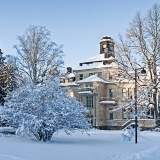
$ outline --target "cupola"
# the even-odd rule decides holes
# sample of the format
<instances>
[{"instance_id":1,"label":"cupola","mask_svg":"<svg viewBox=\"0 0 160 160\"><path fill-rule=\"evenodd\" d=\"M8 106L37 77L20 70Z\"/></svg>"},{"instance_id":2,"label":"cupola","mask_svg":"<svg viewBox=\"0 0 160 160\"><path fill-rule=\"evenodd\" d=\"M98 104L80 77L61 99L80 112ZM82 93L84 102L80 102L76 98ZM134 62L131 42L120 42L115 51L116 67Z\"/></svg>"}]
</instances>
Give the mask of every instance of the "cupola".
<instances>
[{"instance_id":1,"label":"cupola","mask_svg":"<svg viewBox=\"0 0 160 160\"><path fill-rule=\"evenodd\" d=\"M104 36L104 38L103 36L100 42L100 54L105 54L105 58L108 58L112 56L113 57L115 57L114 50L114 42L112 38L108 36Z\"/></svg>"}]
</instances>

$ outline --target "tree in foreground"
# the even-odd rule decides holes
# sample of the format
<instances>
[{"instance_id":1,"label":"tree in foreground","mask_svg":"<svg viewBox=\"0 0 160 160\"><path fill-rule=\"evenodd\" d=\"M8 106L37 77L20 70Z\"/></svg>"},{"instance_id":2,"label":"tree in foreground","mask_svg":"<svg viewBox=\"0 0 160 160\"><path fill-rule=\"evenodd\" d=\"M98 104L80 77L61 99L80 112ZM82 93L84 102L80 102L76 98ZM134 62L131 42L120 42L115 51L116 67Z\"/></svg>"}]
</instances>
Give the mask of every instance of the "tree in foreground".
<instances>
[{"instance_id":1,"label":"tree in foreground","mask_svg":"<svg viewBox=\"0 0 160 160\"><path fill-rule=\"evenodd\" d=\"M157 103L158 85L159 81L158 79L160 71L160 15L160 5L154 4L148 11L143 17L138 11L131 23L127 31L125 40L119 35L119 42L116 46L116 55L120 66L118 71L118 75L119 81L126 79L130 81L134 82L135 74L135 70L138 68L143 68L147 71L146 78L139 75L140 70L137 70L138 74L136 75L138 79L139 91L138 96L138 105L140 109L139 116L143 116L148 117L148 113L150 112L152 117L156 116L156 118L160 117L159 107ZM129 111L134 110L135 102L134 100L129 99L127 104L125 101L125 105L122 105L118 108L124 108ZM152 109L152 104L154 106Z\"/></svg>"},{"instance_id":2,"label":"tree in foreground","mask_svg":"<svg viewBox=\"0 0 160 160\"><path fill-rule=\"evenodd\" d=\"M33 83L27 84L15 90L9 94L6 98L5 107L1 111L1 116L4 120L6 118L11 125L9 126L18 127L17 133L30 135L34 136L37 140L41 140L46 141L51 139L54 133L60 130L64 130L68 135L76 130L87 131L90 127L90 125L85 117L87 111L80 102L79 102L74 98L68 96L65 88L60 87L58 78L52 78L51 80L47 80L44 85L37 86Z\"/></svg>"},{"instance_id":3,"label":"tree in foreground","mask_svg":"<svg viewBox=\"0 0 160 160\"><path fill-rule=\"evenodd\" d=\"M17 37L20 43L17 47L17 45L14 46L19 56L19 70L24 74L29 77L31 81L32 81L36 84L41 83L43 82L43 78L49 73L53 75L55 75L59 73L61 68L63 64L62 57L63 55L62 46L59 46L55 43L51 41L50 37L50 33L45 27L39 26L29 26L26 30L25 34Z\"/></svg>"}]
</instances>

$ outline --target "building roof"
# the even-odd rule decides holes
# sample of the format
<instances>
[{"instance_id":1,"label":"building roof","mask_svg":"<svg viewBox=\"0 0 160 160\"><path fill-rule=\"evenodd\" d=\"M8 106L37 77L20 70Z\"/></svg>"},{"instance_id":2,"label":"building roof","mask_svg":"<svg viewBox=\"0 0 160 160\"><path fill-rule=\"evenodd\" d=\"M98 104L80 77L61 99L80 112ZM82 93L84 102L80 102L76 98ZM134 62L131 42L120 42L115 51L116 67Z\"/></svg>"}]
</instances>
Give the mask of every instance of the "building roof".
<instances>
[{"instance_id":1,"label":"building roof","mask_svg":"<svg viewBox=\"0 0 160 160\"><path fill-rule=\"evenodd\" d=\"M71 82L67 83L60 83L60 86L68 87L69 86L78 86L78 84L74 82Z\"/></svg>"},{"instance_id":2,"label":"building roof","mask_svg":"<svg viewBox=\"0 0 160 160\"><path fill-rule=\"evenodd\" d=\"M112 57L106 58L105 57L104 53L100 54L99 54L88 59L83 61L82 63L93 62L95 62L107 60L114 60L115 58L111 56Z\"/></svg>"},{"instance_id":3,"label":"building roof","mask_svg":"<svg viewBox=\"0 0 160 160\"><path fill-rule=\"evenodd\" d=\"M77 83L84 83L97 82L108 83L112 83L108 81L106 81L96 75L92 75L92 76L86 78L82 80L77 81Z\"/></svg>"},{"instance_id":4,"label":"building roof","mask_svg":"<svg viewBox=\"0 0 160 160\"><path fill-rule=\"evenodd\" d=\"M66 76L70 78L75 77L75 74L74 73L70 73Z\"/></svg>"},{"instance_id":5,"label":"building roof","mask_svg":"<svg viewBox=\"0 0 160 160\"><path fill-rule=\"evenodd\" d=\"M109 64L103 64L103 61L111 61L115 60L115 58L111 56L112 57L106 58L105 59L105 54L103 53L101 54L99 54L86 60L85 60L82 62L80 64L75 70L74 68L74 71L81 70L89 69L100 68L105 68L119 66L114 62L113 62Z\"/></svg>"},{"instance_id":6,"label":"building roof","mask_svg":"<svg viewBox=\"0 0 160 160\"><path fill-rule=\"evenodd\" d=\"M95 63L85 64L81 65L83 66L79 66L75 69L73 70L75 71L89 69L103 68L117 67L119 66L114 62L113 62L110 64L103 64L103 62L93 62Z\"/></svg>"},{"instance_id":7,"label":"building roof","mask_svg":"<svg viewBox=\"0 0 160 160\"><path fill-rule=\"evenodd\" d=\"M105 41L109 41L114 43L113 39L109 36L103 36L100 42L100 43Z\"/></svg>"}]
</instances>

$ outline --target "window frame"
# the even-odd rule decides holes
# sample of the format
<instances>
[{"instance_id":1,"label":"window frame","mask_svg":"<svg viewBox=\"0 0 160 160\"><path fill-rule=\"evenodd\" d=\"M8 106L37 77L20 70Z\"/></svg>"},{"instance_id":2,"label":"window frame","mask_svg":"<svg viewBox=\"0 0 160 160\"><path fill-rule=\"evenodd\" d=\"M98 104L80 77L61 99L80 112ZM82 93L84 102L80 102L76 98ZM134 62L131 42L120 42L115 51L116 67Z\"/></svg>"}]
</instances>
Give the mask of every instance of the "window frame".
<instances>
[{"instance_id":1,"label":"window frame","mask_svg":"<svg viewBox=\"0 0 160 160\"><path fill-rule=\"evenodd\" d=\"M98 72L98 76L101 77L102 77L102 72Z\"/></svg>"},{"instance_id":2,"label":"window frame","mask_svg":"<svg viewBox=\"0 0 160 160\"><path fill-rule=\"evenodd\" d=\"M93 108L93 96L86 96L86 107L89 108Z\"/></svg>"},{"instance_id":3,"label":"window frame","mask_svg":"<svg viewBox=\"0 0 160 160\"><path fill-rule=\"evenodd\" d=\"M79 80L82 80L83 78L83 74L79 74Z\"/></svg>"},{"instance_id":4,"label":"window frame","mask_svg":"<svg viewBox=\"0 0 160 160\"><path fill-rule=\"evenodd\" d=\"M113 112L110 112L112 109L113 111L113 108L109 108L109 114L109 119L112 120L114 119Z\"/></svg>"},{"instance_id":5,"label":"window frame","mask_svg":"<svg viewBox=\"0 0 160 160\"><path fill-rule=\"evenodd\" d=\"M126 112L122 110L122 119L127 119L127 115Z\"/></svg>"},{"instance_id":6,"label":"window frame","mask_svg":"<svg viewBox=\"0 0 160 160\"><path fill-rule=\"evenodd\" d=\"M126 88L122 88L122 98L128 97L127 96L127 89ZM124 91L125 89L125 93Z\"/></svg>"},{"instance_id":7,"label":"window frame","mask_svg":"<svg viewBox=\"0 0 160 160\"><path fill-rule=\"evenodd\" d=\"M112 100L113 98L113 89L109 89L109 100Z\"/></svg>"}]
</instances>

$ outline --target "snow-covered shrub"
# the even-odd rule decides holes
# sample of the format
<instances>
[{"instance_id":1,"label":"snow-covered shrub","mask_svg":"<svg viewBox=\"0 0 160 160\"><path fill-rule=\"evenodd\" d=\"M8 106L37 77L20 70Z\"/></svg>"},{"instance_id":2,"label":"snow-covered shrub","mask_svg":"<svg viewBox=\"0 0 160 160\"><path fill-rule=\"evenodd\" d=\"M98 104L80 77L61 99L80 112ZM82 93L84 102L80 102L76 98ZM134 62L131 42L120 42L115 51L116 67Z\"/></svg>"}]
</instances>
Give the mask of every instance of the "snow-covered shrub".
<instances>
[{"instance_id":1,"label":"snow-covered shrub","mask_svg":"<svg viewBox=\"0 0 160 160\"><path fill-rule=\"evenodd\" d=\"M155 130L155 132L160 132L160 127L157 127L153 130Z\"/></svg>"},{"instance_id":2,"label":"snow-covered shrub","mask_svg":"<svg viewBox=\"0 0 160 160\"><path fill-rule=\"evenodd\" d=\"M42 141L50 140L55 132L63 129L67 134L71 133L78 129L78 130L85 131L89 129L90 125L85 117L87 110L83 107L82 103L79 102L74 98L68 96L65 88L60 87L58 78L51 78L53 79L47 80L45 84L37 86L32 83L24 85L21 87L8 94L6 98L5 109L6 117L9 113L13 119L13 125L17 125L17 121L19 122L18 126L19 128L17 132L19 134L23 134L34 135L37 140L44 140Z\"/></svg>"},{"instance_id":3,"label":"snow-covered shrub","mask_svg":"<svg viewBox=\"0 0 160 160\"><path fill-rule=\"evenodd\" d=\"M129 141L133 138L135 131L135 129L133 128L128 128L130 129L126 129L124 132L124 133L121 134L124 141Z\"/></svg>"},{"instance_id":4,"label":"snow-covered shrub","mask_svg":"<svg viewBox=\"0 0 160 160\"><path fill-rule=\"evenodd\" d=\"M14 113L15 113L12 108L7 108L7 110L5 106L0 106L0 127L12 127L17 128L19 123L18 121L17 123L17 119L12 118L14 117Z\"/></svg>"}]
</instances>

